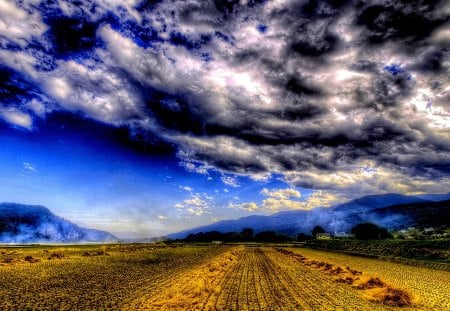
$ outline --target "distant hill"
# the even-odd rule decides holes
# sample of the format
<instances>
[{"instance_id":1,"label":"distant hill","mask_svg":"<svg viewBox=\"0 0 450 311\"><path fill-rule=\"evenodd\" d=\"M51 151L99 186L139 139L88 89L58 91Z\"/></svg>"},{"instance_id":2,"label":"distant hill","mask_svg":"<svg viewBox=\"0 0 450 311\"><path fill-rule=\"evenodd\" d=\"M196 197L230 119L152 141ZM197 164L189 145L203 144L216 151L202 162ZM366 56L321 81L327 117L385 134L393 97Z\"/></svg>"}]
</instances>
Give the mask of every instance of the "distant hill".
<instances>
[{"instance_id":1,"label":"distant hill","mask_svg":"<svg viewBox=\"0 0 450 311\"><path fill-rule=\"evenodd\" d=\"M367 211L392 205L401 204L405 204L432 201L414 196L408 196L399 194L389 193L390 194L374 195L368 195L340 205L334 208L334 211L340 211L363 212L367 212Z\"/></svg>"},{"instance_id":2,"label":"distant hill","mask_svg":"<svg viewBox=\"0 0 450 311\"><path fill-rule=\"evenodd\" d=\"M367 219L372 219L376 222L381 224L386 227L398 230L407 227L429 227L450 226L450 200L443 201L395 205L375 210L367 215ZM393 219L394 215L397 219Z\"/></svg>"},{"instance_id":3,"label":"distant hill","mask_svg":"<svg viewBox=\"0 0 450 311\"><path fill-rule=\"evenodd\" d=\"M438 201L450 200L450 192L446 194L427 194L419 195L415 196L426 200L433 201L437 202Z\"/></svg>"},{"instance_id":4,"label":"distant hill","mask_svg":"<svg viewBox=\"0 0 450 311\"><path fill-rule=\"evenodd\" d=\"M399 229L411 226L423 227L430 226L434 218L438 219L433 223L450 225L448 218L448 205L447 201L435 203L425 199L414 196L408 196L397 194L384 194L382 195L370 195L329 208L317 208L309 211L299 210L281 212L268 216L249 216L234 220L225 220L213 224L168 235L169 238L183 238L192 233L212 231L227 232L233 231L238 232L247 227L253 228L257 232L271 230L290 235L301 233L309 234L314 226L319 225L330 233L349 232L356 224L364 222L372 222L387 228ZM437 197L441 195L431 195Z\"/></svg>"},{"instance_id":5,"label":"distant hill","mask_svg":"<svg viewBox=\"0 0 450 311\"><path fill-rule=\"evenodd\" d=\"M44 242L51 243L82 242L105 242L119 240L113 235L104 231L83 228L54 214L46 207L34 205L27 205L12 203L0 203L0 243L40 243Z\"/></svg>"}]
</instances>

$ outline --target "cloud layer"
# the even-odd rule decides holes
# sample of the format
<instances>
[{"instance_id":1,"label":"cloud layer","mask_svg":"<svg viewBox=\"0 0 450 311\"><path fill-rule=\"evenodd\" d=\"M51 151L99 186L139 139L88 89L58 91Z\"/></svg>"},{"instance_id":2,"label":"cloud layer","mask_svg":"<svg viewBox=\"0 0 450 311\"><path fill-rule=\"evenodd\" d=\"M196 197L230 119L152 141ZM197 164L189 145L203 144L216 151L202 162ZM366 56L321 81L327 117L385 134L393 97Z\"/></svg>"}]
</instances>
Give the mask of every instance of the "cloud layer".
<instances>
[{"instance_id":1,"label":"cloud layer","mask_svg":"<svg viewBox=\"0 0 450 311\"><path fill-rule=\"evenodd\" d=\"M149 141L162 141L174 145L181 164L189 170L205 174L211 170L263 179L275 173L280 175L291 185L320 190L343 191L349 195L383 192L443 192L449 189L450 147L449 23L450 7L447 1L255 1L88 1L11 1L0 3L0 49L1 89L0 118L16 126L33 129L33 120L53 111L66 110L114 126L125 126ZM196 215L205 211L201 197L193 197L179 206ZM228 186L239 187L238 180L225 175L221 180ZM266 200L276 200L275 205L288 198L269 196ZM256 209L249 205L244 209Z\"/></svg>"}]
</instances>

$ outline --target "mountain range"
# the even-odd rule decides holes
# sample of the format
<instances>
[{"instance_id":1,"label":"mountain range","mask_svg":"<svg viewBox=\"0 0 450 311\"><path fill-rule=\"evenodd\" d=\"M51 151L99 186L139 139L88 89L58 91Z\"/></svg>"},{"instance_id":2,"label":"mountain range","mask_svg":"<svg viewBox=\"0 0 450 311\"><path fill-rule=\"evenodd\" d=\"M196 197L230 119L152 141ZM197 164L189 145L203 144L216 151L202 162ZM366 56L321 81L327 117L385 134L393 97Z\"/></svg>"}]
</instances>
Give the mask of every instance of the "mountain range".
<instances>
[{"instance_id":1,"label":"mountain range","mask_svg":"<svg viewBox=\"0 0 450 311\"><path fill-rule=\"evenodd\" d=\"M68 243L91 242L107 242L119 240L115 236L105 231L83 228L54 214L46 207L35 205L27 205L12 203L0 203L0 243Z\"/></svg>"},{"instance_id":2,"label":"mountain range","mask_svg":"<svg viewBox=\"0 0 450 311\"><path fill-rule=\"evenodd\" d=\"M389 229L398 230L411 227L450 226L450 193L445 194L431 194L415 196L409 196L398 194L371 195L327 208L317 208L310 210L301 210L285 211L267 216L252 215L235 220L224 220L209 225L191 229L166 236L173 239L181 239L190 234L212 231L227 232L239 232L246 228L251 228L257 232L269 230L290 235L301 233L309 234L314 226L318 225L322 227L328 232L335 234L342 232L349 232L357 223L370 222Z\"/></svg>"},{"instance_id":3,"label":"mountain range","mask_svg":"<svg viewBox=\"0 0 450 311\"><path fill-rule=\"evenodd\" d=\"M409 196L398 194L371 195L327 208L317 208L310 210L296 210L279 212L268 216L254 215L245 217L235 220L226 220L168 235L168 238L177 239L184 238L189 234L209 231L230 232L239 232L246 228L251 228L257 232L269 230L290 235L301 233L309 234L314 226L318 225L322 227L328 232L335 234L342 232L350 232L352 227L359 223L370 222L389 229L399 230L411 227L427 227L450 226L450 193L445 194L429 194L414 196ZM0 203L0 243L61 243L102 242L119 241L117 237L105 231L84 228L54 214L48 208L37 205L27 205L12 203Z\"/></svg>"}]
</instances>

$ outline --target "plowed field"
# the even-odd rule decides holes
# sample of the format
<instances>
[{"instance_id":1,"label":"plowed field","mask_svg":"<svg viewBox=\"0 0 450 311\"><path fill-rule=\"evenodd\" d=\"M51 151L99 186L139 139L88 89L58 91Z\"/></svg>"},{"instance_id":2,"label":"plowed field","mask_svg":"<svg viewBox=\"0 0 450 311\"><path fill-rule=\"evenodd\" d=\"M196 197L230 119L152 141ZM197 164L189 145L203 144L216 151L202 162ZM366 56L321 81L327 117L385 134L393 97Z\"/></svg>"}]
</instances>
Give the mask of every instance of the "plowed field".
<instances>
[{"instance_id":1,"label":"plowed field","mask_svg":"<svg viewBox=\"0 0 450 311\"><path fill-rule=\"evenodd\" d=\"M106 252L94 252L90 255L81 254L75 250L62 250L66 255L58 259L43 258L33 263L16 258L0 264L0 310L100 310L333 310L450 310L449 272L406 266L398 264L302 249L239 246L233 247L215 247L184 247L172 249L113 247Z\"/></svg>"}]
</instances>

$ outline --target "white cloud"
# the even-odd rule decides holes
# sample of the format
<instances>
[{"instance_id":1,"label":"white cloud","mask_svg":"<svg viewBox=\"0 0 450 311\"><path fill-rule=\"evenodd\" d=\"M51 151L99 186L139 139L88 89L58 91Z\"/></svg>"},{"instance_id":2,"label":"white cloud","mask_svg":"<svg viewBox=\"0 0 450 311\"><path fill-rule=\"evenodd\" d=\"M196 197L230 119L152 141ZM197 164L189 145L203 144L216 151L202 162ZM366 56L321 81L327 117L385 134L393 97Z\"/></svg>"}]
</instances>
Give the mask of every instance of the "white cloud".
<instances>
[{"instance_id":1,"label":"white cloud","mask_svg":"<svg viewBox=\"0 0 450 311\"><path fill-rule=\"evenodd\" d=\"M255 203L254 202L250 202L238 204L230 202L228 206L229 208L246 211L247 212L254 212L262 209Z\"/></svg>"},{"instance_id":2,"label":"white cloud","mask_svg":"<svg viewBox=\"0 0 450 311\"><path fill-rule=\"evenodd\" d=\"M35 115L40 117L44 117L48 110L46 106L40 101L36 99L32 99L32 100L28 102L25 104L25 108L26 108L32 111Z\"/></svg>"},{"instance_id":3,"label":"white cloud","mask_svg":"<svg viewBox=\"0 0 450 311\"><path fill-rule=\"evenodd\" d=\"M278 211L285 210L286 210L309 209L307 205L303 202L282 198L278 199L273 197L270 197L263 200L261 207L262 210L273 213Z\"/></svg>"},{"instance_id":4,"label":"white cloud","mask_svg":"<svg viewBox=\"0 0 450 311\"><path fill-rule=\"evenodd\" d=\"M48 94L67 110L84 112L88 116L97 120L118 125L139 117L142 109L142 99L139 91L122 76L114 70L103 63L97 63L94 69L71 60L69 61L58 61L58 66L55 70L48 73L45 81L44 86Z\"/></svg>"},{"instance_id":5,"label":"white cloud","mask_svg":"<svg viewBox=\"0 0 450 311\"><path fill-rule=\"evenodd\" d=\"M228 186L236 188L241 186L237 178L229 176L222 176L221 179L224 184Z\"/></svg>"},{"instance_id":6,"label":"white cloud","mask_svg":"<svg viewBox=\"0 0 450 311\"><path fill-rule=\"evenodd\" d=\"M308 210L319 207L328 207L335 203L342 202L344 198L331 192L321 191L315 191L304 200L300 201L289 199L292 198L298 198L302 195L298 191L292 188L285 189L263 189L260 193L268 198L263 199L260 205L254 202L247 202L238 204L230 202L228 206L229 208L251 212L255 212L257 211L267 213L273 213L285 210Z\"/></svg>"},{"instance_id":7,"label":"white cloud","mask_svg":"<svg viewBox=\"0 0 450 311\"><path fill-rule=\"evenodd\" d=\"M192 190L194 189L188 186L179 186L179 188L186 191L190 192L194 191Z\"/></svg>"},{"instance_id":8,"label":"white cloud","mask_svg":"<svg viewBox=\"0 0 450 311\"><path fill-rule=\"evenodd\" d=\"M308 197L304 203L304 209L311 209L319 207L329 207L335 204L340 203L347 200L346 197L341 196L343 195L338 195L334 193L325 191L315 191Z\"/></svg>"},{"instance_id":9,"label":"white cloud","mask_svg":"<svg viewBox=\"0 0 450 311\"><path fill-rule=\"evenodd\" d=\"M106 42L108 53L114 63L124 69L136 79L141 82L159 89L169 90L176 79L176 69L162 52L151 49L143 49L138 46L130 39L113 30L110 26L105 26L98 30L99 36Z\"/></svg>"},{"instance_id":10,"label":"white cloud","mask_svg":"<svg viewBox=\"0 0 450 311\"><path fill-rule=\"evenodd\" d=\"M310 170L307 172L296 172L285 174L284 180L290 184L324 190L325 191L339 192L349 198L355 198L370 194L383 193L400 193L412 195L422 193L446 193L450 187L450 179L445 177L438 180L431 180L426 177L416 178L412 177L407 174L385 167L377 165L374 161L365 161L352 165L348 165L332 172L317 170Z\"/></svg>"},{"instance_id":11,"label":"white cloud","mask_svg":"<svg viewBox=\"0 0 450 311\"><path fill-rule=\"evenodd\" d=\"M1 63L22 73L37 81L38 77L38 73L34 67L39 63L37 59L29 53L22 51L18 52L7 50L0 50L0 59Z\"/></svg>"},{"instance_id":12,"label":"white cloud","mask_svg":"<svg viewBox=\"0 0 450 311\"><path fill-rule=\"evenodd\" d=\"M169 218L167 217L162 215L158 215L157 218L162 221L166 220Z\"/></svg>"},{"instance_id":13,"label":"white cloud","mask_svg":"<svg viewBox=\"0 0 450 311\"><path fill-rule=\"evenodd\" d=\"M301 197L301 193L297 190L292 188L282 189L271 189L271 190L264 188L260 193L264 195L272 198L281 199L287 199L291 197L295 197L297 198Z\"/></svg>"},{"instance_id":14,"label":"white cloud","mask_svg":"<svg viewBox=\"0 0 450 311\"><path fill-rule=\"evenodd\" d=\"M179 210L186 211L191 214L198 216L211 213L209 210L214 206L214 202L213 198L205 194L195 193L191 193L189 197L181 202L174 205L174 207Z\"/></svg>"},{"instance_id":15,"label":"white cloud","mask_svg":"<svg viewBox=\"0 0 450 311\"><path fill-rule=\"evenodd\" d=\"M30 174L35 172L36 170L35 168L31 163L27 162L23 162L22 164L22 168L28 173Z\"/></svg>"},{"instance_id":16,"label":"white cloud","mask_svg":"<svg viewBox=\"0 0 450 311\"><path fill-rule=\"evenodd\" d=\"M23 112L13 107L0 107L0 118L4 119L5 121L14 125L22 127L27 129L31 129L32 127L32 119L30 115Z\"/></svg>"},{"instance_id":17,"label":"white cloud","mask_svg":"<svg viewBox=\"0 0 450 311\"><path fill-rule=\"evenodd\" d=\"M39 13L35 11L31 12L31 13L15 5L14 1L0 1L0 37L4 37L13 42L23 47L27 46L32 38L37 38L43 34L47 30L47 26L43 22ZM0 45L5 45L2 41L0 38Z\"/></svg>"}]
</instances>

